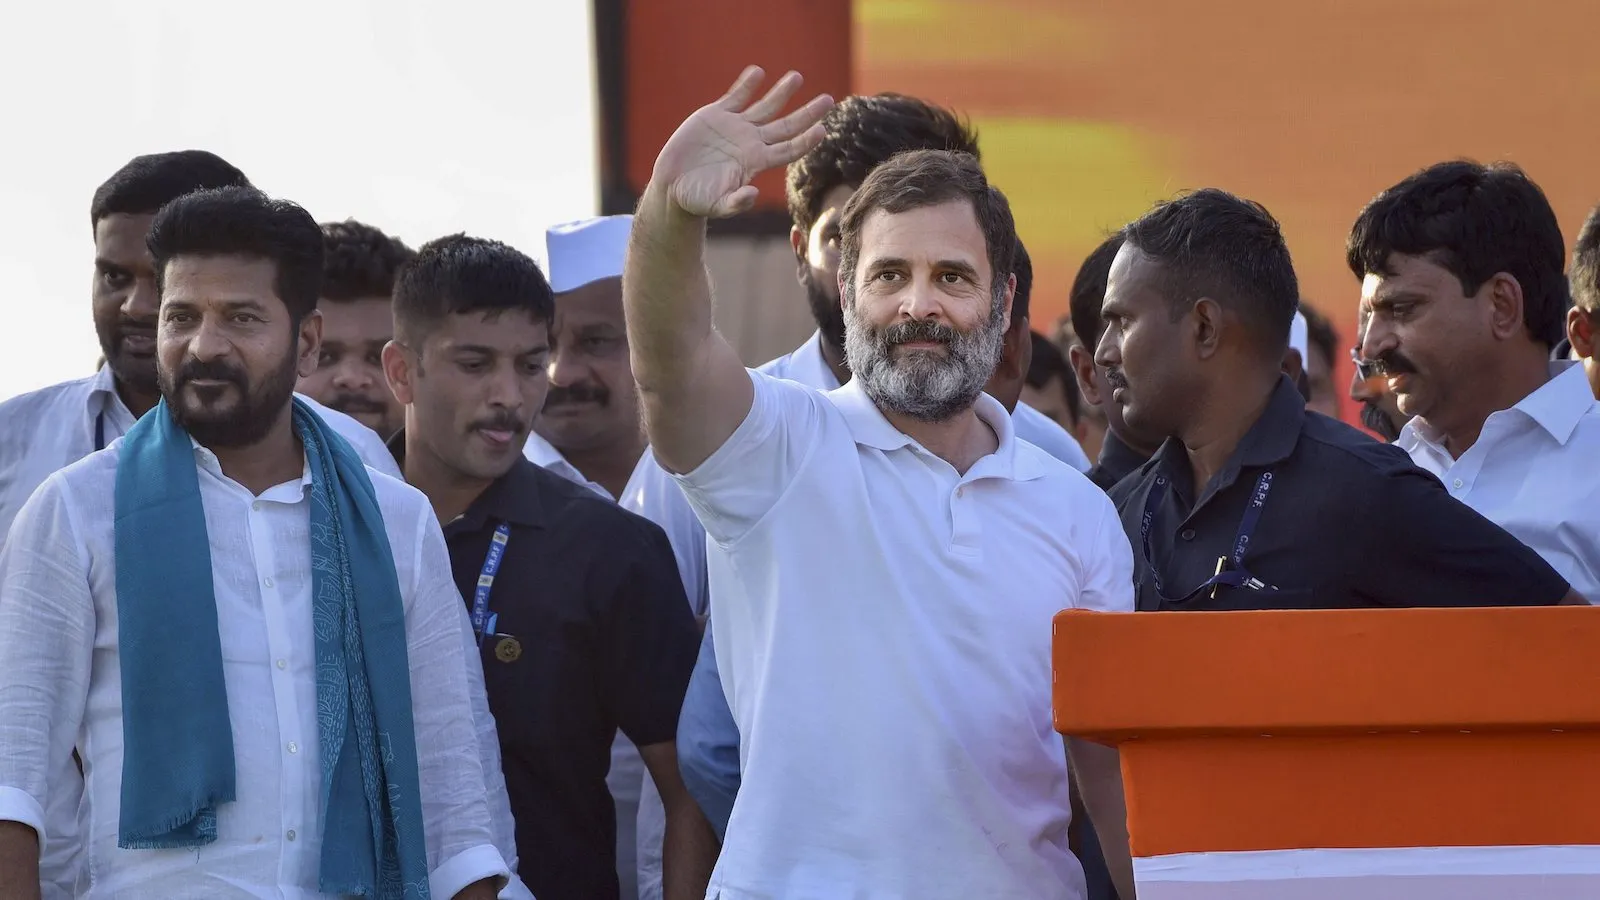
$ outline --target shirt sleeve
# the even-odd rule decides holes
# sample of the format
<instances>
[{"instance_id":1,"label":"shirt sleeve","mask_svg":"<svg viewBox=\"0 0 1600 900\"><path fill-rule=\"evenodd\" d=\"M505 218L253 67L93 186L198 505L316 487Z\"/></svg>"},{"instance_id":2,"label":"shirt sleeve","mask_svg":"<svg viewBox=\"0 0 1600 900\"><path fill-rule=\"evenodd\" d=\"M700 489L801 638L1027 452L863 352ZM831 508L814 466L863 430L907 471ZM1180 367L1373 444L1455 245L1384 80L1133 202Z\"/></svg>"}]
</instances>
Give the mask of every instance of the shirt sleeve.
<instances>
[{"instance_id":1,"label":"shirt sleeve","mask_svg":"<svg viewBox=\"0 0 1600 900\"><path fill-rule=\"evenodd\" d=\"M49 789L59 784L62 765L69 766L87 701L96 624L88 560L70 512L69 495L58 474L47 480L18 513L0 557L0 820L17 821L36 830L43 858L59 855L50 843L44 810L55 807Z\"/></svg>"},{"instance_id":2,"label":"shirt sleeve","mask_svg":"<svg viewBox=\"0 0 1600 900\"><path fill-rule=\"evenodd\" d=\"M1359 559L1351 561L1355 591L1384 606L1524 606L1557 604L1569 591L1568 583L1533 550L1465 504L1453 498L1433 476L1408 464L1379 482L1380 487L1368 501L1368 510L1357 525L1368 536Z\"/></svg>"},{"instance_id":3,"label":"shirt sleeve","mask_svg":"<svg viewBox=\"0 0 1600 900\"><path fill-rule=\"evenodd\" d=\"M1087 543L1093 548L1091 556L1083 561L1086 574L1081 592L1073 608L1115 612L1132 612L1135 607L1135 591L1131 545L1111 500L1097 494L1099 514L1093 539Z\"/></svg>"},{"instance_id":4,"label":"shirt sleeve","mask_svg":"<svg viewBox=\"0 0 1600 900\"><path fill-rule=\"evenodd\" d=\"M467 627L465 606L453 582L452 569L441 529L427 505L421 503L412 526L419 536L413 591L406 604L408 650L421 796L433 897L452 897L468 885L487 878L509 879L510 867L496 846L491 800L486 795L481 722L470 684L467 653L461 630Z\"/></svg>"},{"instance_id":5,"label":"shirt sleeve","mask_svg":"<svg viewBox=\"0 0 1600 900\"><path fill-rule=\"evenodd\" d=\"M757 524L781 499L822 438L825 422L824 405L829 402L820 392L749 369L754 389L751 409L742 423L710 457L688 474L674 475L709 536L723 545L734 543Z\"/></svg>"},{"instance_id":6,"label":"shirt sleeve","mask_svg":"<svg viewBox=\"0 0 1600 900\"><path fill-rule=\"evenodd\" d=\"M631 552L624 562L610 607L605 611L609 651L606 662L606 677L620 729L638 748L675 740L678 717L696 653L698 629L686 601L672 552L663 532L656 524L630 514Z\"/></svg>"},{"instance_id":7,"label":"shirt sleeve","mask_svg":"<svg viewBox=\"0 0 1600 900\"><path fill-rule=\"evenodd\" d=\"M721 684L717 666L711 628L708 622L682 708L677 737L678 761L685 786L714 828L719 839L723 841L741 779L739 760L739 733Z\"/></svg>"}]
</instances>

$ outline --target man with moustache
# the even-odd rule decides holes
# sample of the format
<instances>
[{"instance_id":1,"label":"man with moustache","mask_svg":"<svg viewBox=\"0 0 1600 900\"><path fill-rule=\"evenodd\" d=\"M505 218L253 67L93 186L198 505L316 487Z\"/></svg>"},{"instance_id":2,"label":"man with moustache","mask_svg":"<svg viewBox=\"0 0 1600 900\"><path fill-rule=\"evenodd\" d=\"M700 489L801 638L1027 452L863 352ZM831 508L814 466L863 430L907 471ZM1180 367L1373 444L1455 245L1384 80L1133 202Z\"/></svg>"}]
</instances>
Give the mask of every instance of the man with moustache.
<instances>
[{"instance_id":1,"label":"man with moustache","mask_svg":"<svg viewBox=\"0 0 1600 900\"><path fill-rule=\"evenodd\" d=\"M318 353L322 243L315 221L301 208L241 186L189 194L166 205L150 226L148 243L159 303L156 360L160 402L113 446L50 476L18 514L0 568L0 898L39 898L39 858L55 765L76 751L83 756L84 872L70 896L194 898L358 895L395 900L429 895L469 900L494 897L511 872L495 843L497 800L486 788L465 617L445 570L445 545L423 496L393 479L372 472L292 389Z\"/></svg>"},{"instance_id":2,"label":"man with moustache","mask_svg":"<svg viewBox=\"0 0 1600 900\"><path fill-rule=\"evenodd\" d=\"M524 451L532 462L602 495L661 526L671 543L691 610L698 618L706 615L705 532L676 485L658 465L645 442L631 370L621 299L621 277L632 216L618 214L556 225L546 231L546 256L556 310L550 333L549 386L544 405ZM619 731L615 740L607 782L616 806L618 876L623 896L652 900L661 896L665 810L635 746Z\"/></svg>"},{"instance_id":3,"label":"man with moustache","mask_svg":"<svg viewBox=\"0 0 1600 900\"><path fill-rule=\"evenodd\" d=\"M523 444L545 399L554 303L550 286L532 259L501 243L458 235L430 242L400 271L394 293L396 337L383 354L389 383L406 409L406 427L390 441L410 483L426 493L444 530L456 583L467 602L501 743L524 880L540 900L614 900L619 897L613 803L605 785L610 749L619 727L637 746L666 806L666 896L685 899L704 883L716 846L678 776L674 740L679 709L699 637L662 529L523 458Z\"/></svg>"},{"instance_id":4,"label":"man with moustache","mask_svg":"<svg viewBox=\"0 0 1600 900\"><path fill-rule=\"evenodd\" d=\"M104 357L93 375L50 386L0 403L0 548L5 544L11 523L25 502L50 474L114 442L159 401L155 354L156 313L158 302L156 271L145 240L156 211L177 197L202 189L249 185L245 175L214 153L190 150L136 156L94 191L90 213L94 244L94 275L91 290L92 316ZM62 759L52 780L42 866L47 884L72 884L79 867L79 770L70 757ZM398 476L398 470L376 434L348 416L302 399L357 450L364 463L382 472Z\"/></svg>"},{"instance_id":5,"label":"man with moustache","mask_svg":"<svg viewBox=\"0 0 1600 900\"><path fill-rule=\"evenodd\" d=\"M1135 550L1138 607L1145 610L1208 610L1584 603L1559 573L1509 533L1453 498L1400 452L1330 418L1306 412L1304 397L1281 369L1298 299L1298 284L1280 226L1262 206L1215 189L1204 189L1161 204L1124 229L1124 243L1111 266L1101 315L1107 326L1096 352L1127 423L1147 433L1172 435L1150 461L1110 491Z\"/></svg>"},{"instance_id":6,"label":"man with moustache","mask_svg":"<svg viewBox=\"0 0 1600 900\"><path fill-rule=\"evenodd\" d=\"M1346 248L1351 271L1362 280L1361 309L1367 320L1361 355L1377 364L1402 411L1413 416L1396 441L1417 465L1438 477L1449 494L1499 524L1546 559L1584 597L1600 596L1600 483L1593 474L1600 453L1600 409L1581 363L1550 360L1551 348L1563 338L1569 315L1564 243L1557 218L1540 188L1515 165L1452 161L1422 169L1374 198L1356 219Z\"/></svg>"},{"instance_id":7,"label":"man with moustache","mask_svg":"<svg viewBox=\"0 0 1600 900\"><path fill-rule=\"evenodd\" d=\"M1360 416L1362 425L1385 442L1392 443L1399 437L1402 429L1411 417L1400 411L1395 397L1387 388L1379 366L1361 355L1362 344L1365 338L1367 313L1360 313L1358 320L1356 343L1350 352L1354 368L1348 394L1351 399L1361 405Z\"/></svg>"},{"instance_id":8,"label":"man with moustache","mask_svg":"<svg viewBox=\"0 0 1600 900\"><path fill-rule=\"evenodd\" d=\"M94 192L90 213L95 255L91 299L93 319L106 364L90 376L47 387L0 403L0 545L20 507L49 474L115 441L159 401L155 357L156 306L155 272L144 241L156 212L170 200L197 190L250 184L242 172L212 153L193 150L139 156L128 162ZM389 474L399 474L376 435L351 418L313 403L313 409L359 451L365 463Z\"/></svg>"},{"instance_id":9,"label":"man with moustache","mask_svg":"<svg viewBox=\"0 0 1600 900\"><path fill-rule=\"evenodd\" d=\"M710 892L728 900L768 896L1081 897L1083 876L1064 839L1069 821L1066 756L1050 720L1048 618L1063 606L1130 609L1130 555L1108 500L1068 467L1016 436L1009 414L983 391L999 360L1012 301L1015 234L1009 208L969 155L940 151L907 152L874 169L847 203L839 222L839 278L851 381L828 393L746 369L713 326L704 257L706 218L737 214L755 202L754 174L799 158L824 138L825 96L777 118L800 82L793 72L757 101L761 72L753 66L719 99L686 119L662 150L636 215L623 285L633 365L653 449L679 480L707 530L717 654L742 740L743 778ZM1132 897L1117 756L1111 748L1073 746L1074 769L1114 853L1119 885Z\"/></svg>"},{"instance_id":10,"label":"man with moustache","mask_svg":"<svg viewBox=\"0 0 1600 900\"><path fill-rule=\"evenodd\" d=\"M316 370L299 380L299 392L356 419L385 439L403 427L403 409L389 390L382 369L381 352L393 335L391 297L396 271L414 254L404 243L365 223L348 220L323 224L325 259L322 294L318 306L323 318L323 342Z\"/></svg>"}]
</instances>

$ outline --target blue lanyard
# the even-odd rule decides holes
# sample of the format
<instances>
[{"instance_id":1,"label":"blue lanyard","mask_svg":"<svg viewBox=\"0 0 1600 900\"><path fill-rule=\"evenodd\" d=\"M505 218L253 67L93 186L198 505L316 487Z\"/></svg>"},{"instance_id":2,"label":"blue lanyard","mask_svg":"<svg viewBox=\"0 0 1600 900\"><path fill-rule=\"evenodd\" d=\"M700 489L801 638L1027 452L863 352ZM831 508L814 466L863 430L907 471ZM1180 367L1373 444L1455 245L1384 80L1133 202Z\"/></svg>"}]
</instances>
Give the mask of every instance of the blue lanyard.
<instances>
[{"instance_id":1,"label":"blue lanyard","mask_svg":"<svg viewBox=\"0 0 1600 900\"><path fill-rule=\"evenodd\" d=\"M1268 586L1248 572L1242 564L1254 530L1258 523L1272 485L1273 473L1269 470L1263 472L1258 479L1238 528L1231 557L1232 568L1220 571L1182 598L1169 598L1165 592L1159 572L1151 553L1150 534L1156 509L1171 487L1167 476L1158 475L1156 482L1148 494L1140 526L1145 561L1150 570L1154 586L1161 599L1168 602L1182 602L1209 588L1220 586L1243 587L1260 590Z\"/></svg>"},{"instance_id":2,"label":"blue lanyard","mask_svg":"<svg viewBox=\"0 0 1600 900\"><path fill-rule=\"evenodd\" d=\"M471 616L473 630L480 647L485 636L494 632L497 616L489 613L488 604L490 593L509 541L510 525L503 522L497 526L493 535L476 585Z\"/></svg>"}]
</instances>

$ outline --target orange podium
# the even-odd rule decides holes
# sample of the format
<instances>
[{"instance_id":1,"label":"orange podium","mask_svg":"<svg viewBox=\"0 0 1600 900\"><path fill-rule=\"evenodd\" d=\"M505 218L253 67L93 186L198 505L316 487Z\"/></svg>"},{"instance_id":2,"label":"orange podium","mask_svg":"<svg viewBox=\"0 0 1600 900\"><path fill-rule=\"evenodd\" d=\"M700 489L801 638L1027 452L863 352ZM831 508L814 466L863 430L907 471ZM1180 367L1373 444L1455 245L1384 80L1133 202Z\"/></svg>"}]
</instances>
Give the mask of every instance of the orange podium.
<instances>
[{"instance_id":1,"label":"orange podium","mask_svg":"<svg viewBox=\"0 0 1600 900\"><path fill-rule=\"evenodd\" d=\"M1057 731L1120 749L1139 900L1600 900L1600 609L1556 607L1117 614L1065 610L1053 621L1054 721Z\"/></svg>"}]
</instances>

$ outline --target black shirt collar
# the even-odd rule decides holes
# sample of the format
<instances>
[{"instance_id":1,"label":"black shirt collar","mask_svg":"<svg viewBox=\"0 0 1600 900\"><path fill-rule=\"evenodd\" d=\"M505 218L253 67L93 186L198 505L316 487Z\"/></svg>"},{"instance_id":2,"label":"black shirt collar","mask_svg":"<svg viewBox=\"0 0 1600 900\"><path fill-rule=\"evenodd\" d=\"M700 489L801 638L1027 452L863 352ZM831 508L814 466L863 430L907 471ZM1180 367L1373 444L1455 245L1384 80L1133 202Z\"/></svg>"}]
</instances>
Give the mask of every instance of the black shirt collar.
<instances>
[{"instance_id":1,"label":"black shirt collar","mask_svg":"<svg viewBox=\"0 0 1600 900\"><path fill-rule=\"evenodd\" d=\"M491 523L506 522L527 527L542 528L548 523L547 506L540 481L544 477L560 477L547 474L527 458L519 458L512 468L485 488L461 516L446 525L448 533L479 530ZM405 451L405 430L401 429L385 443L403 472Z\"/></svg>"},{"instance_id":2,"label":"black shirt collar","mask_svg":"<svg viewBox=\"0 0 1600 900\"><path fill-rule=\"evenodd\" d=\"M1240 441L1224 466L1213 478L1194 505L1198 508L1209 496L1233 484L1243 467L1266 468L1281 462L1290 456L1298 442L1305 418L1305 401L1295 384L1286 376L1280 376L1264 411ZM1175 489L1186 498L1194 496L1191 471L1185 446L1176 438L1168 438L1154 458L1157 468L1170 479Z\"/></svg>"},{"instance_id":3,"label":"black shirt collar","mask_svg":"<svg viewBox=\"0 0 1600 900\"><path fill-rule=\"evenodd\" d=\"M1096 466L1107 474L1113 484L1140 468L1148 461L1149 457L1135 450L1108 428L1104 435Z\"/></svg>"}]
</instances>

